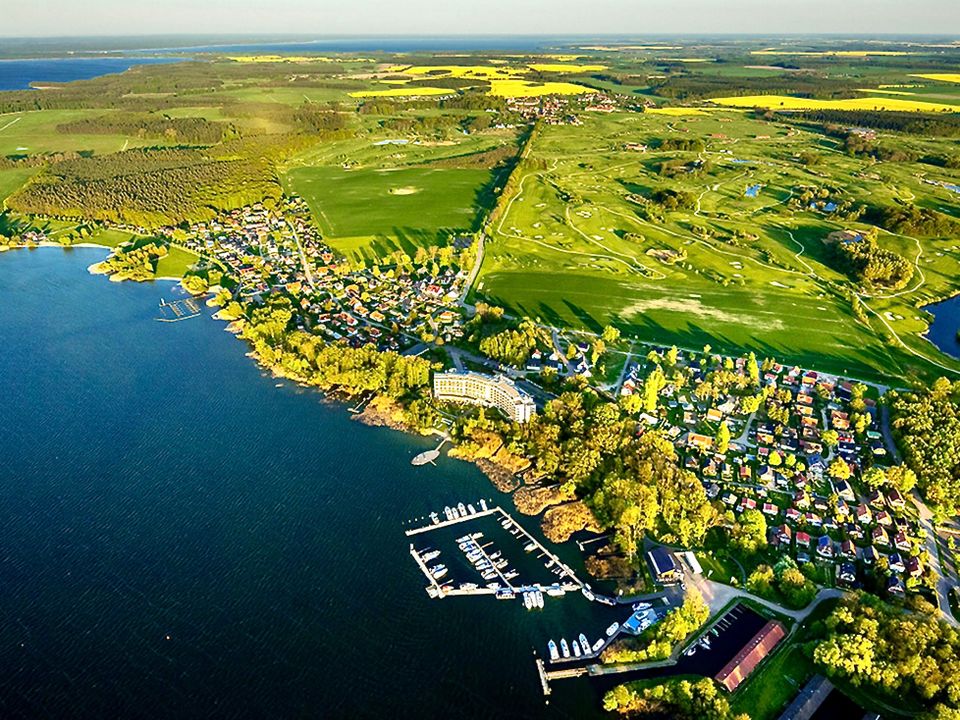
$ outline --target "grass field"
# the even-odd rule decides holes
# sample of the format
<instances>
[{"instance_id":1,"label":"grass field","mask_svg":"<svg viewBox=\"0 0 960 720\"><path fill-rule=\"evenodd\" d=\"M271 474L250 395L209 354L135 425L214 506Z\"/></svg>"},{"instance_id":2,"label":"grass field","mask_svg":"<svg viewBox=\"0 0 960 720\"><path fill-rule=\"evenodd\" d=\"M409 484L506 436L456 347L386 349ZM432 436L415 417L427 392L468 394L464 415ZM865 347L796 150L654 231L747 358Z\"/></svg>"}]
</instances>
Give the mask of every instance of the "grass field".
<instances>
[{"instance_id":1,"label":"grass field","mask_svg":"<svg viewBox=\"0 0 960 720\"><path fill-rule=\"evenodd\" d=\"M751 348L759 354L867 379L885 379L960 369L960 364L936 351L919 336L927 324L917 306L955 290L960 270L960 243L954 239L917 239L881 234L881 242L918 265L915 280L906 291L887 297L863 298L870 323L856 321L849 300L833 288L846 278L832 267L822 241L831 231L848 226L823 212L788 210L785 206L796 186L828 183L843 188L853 201L888 202L918 198L949 208L948 191L920 183L915 163L873 165L867 177L866 164L841 152L835 139L749 118L741 113L717 110L704 116L675 117L648 113L585 117L582 127L556 126L542 129L530 154L536 169L523 176L519 191L492 232L474 295L546 323L597 330L611 322L633 337L695 349L707 344L733 351ZM627 194L648 195L662 187L688 191L697 200L695 207L665 213L664 223L646 221ZM625 142L644 143L655 149L659 138L700 137L707 143L707 152L627 153L620 149ZM710 160L710 172L666 178L656 172L661 160ZM829 160L812 172L793 159L797 152L812 148ZM687 255L685 259L669 265L656 257L665 251ZM744 193L751 185L761 186L755 198ZM915 140L918 153L929 149L925 141Z\"/></svg>"},{"instance_id":2,"label":"grass field","mask_svg":"<svg viewBox=\"0 0 960 720\"><path fill-rule=\"evenodd\" d=\"M410 86L408 87L392 87L387 89L377 90L367 90L352 92L348 94L352 97L358 98L373 97L405 97L428 96L450 95L456 92L450 89L420 86Z\"/></svg>"},{"instance_id":3,"label":"grass field","mask_svg":"<svg viewBox=\"0 0 960 720\"><path fill-rule=\"evenodd\" d=\"M386 168L346 170L340 167L296 167L287 174L286 184L306 199L325 237L334 247L348 254L370 258L384 255L398 248L412 253L417 246L441 243L450 232L474 230L480 209L492 202L487 187L492 178L490 171L454 168Z\"/></svg>"},{"instance_id":4,"label":"grass field","mask_svg":"<svg viewBox=\"0 0 960 720\"><path fill-rule=\"evenodd\" d=\"M0 156L79 151L102 153L115 152L125 148L170 144L160 139L139 138L135 136L66 134L56 131L59 124L92 117L101 117L110 112L103 110L43 110L37 111L0 115Z\"/></svg>"},{"instance_id":5,"label":"grass field","mask_svg":"<svg viewBox=\"0 0 960 720\"><path fill-rule=\"evenodd\" d=\"M186 272L198 259L197 255L177 246L171 246L167 255L159 259L156 273L158 277L171 278L178 278L183 277Z\"/></svg>"},{"instance_id":6,"label":"grass field","mask_svg":"<svg viewBox=\"0 0 960 720\"><path fill-rule=\"evenodd\" d=\"M40 169L25 167L0 170L0 208L5 199L20 187Z\"/></svg>"}]
</instances>

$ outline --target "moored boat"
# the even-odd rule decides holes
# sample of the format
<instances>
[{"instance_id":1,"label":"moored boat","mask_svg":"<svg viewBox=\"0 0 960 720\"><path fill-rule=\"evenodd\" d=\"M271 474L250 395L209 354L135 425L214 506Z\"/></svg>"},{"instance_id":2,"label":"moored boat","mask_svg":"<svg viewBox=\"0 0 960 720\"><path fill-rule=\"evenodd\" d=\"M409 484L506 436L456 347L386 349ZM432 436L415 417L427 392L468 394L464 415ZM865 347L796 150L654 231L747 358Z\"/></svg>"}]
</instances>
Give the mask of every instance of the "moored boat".
<instances>
[{"instance_id":1,"label":"moored boat","mask_svg":"<svg viewBox=\"0 0 960 720\"><path fill-rule=\"evenodd\" d=\"M553 662L559 659L559 654L557 646L555 642L551 639L548 643L548 649L550 658Z\"/></svg>"}]
</instances>

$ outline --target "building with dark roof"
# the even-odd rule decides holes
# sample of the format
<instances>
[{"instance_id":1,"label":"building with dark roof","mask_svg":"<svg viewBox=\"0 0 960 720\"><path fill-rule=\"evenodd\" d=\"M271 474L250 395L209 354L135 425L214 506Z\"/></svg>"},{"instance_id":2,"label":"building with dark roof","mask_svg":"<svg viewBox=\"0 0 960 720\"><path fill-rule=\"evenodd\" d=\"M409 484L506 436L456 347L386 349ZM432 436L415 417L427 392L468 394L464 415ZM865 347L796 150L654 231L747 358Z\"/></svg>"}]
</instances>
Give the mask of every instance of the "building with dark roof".
<instances>
[{"instance_id":1,"label":"building with dark roof","mask_svg":"<svg viewBox=\"0 0 960 720\"><path fill-rule=\"evenodd\" d=\"M781 623L770 620L720 671L714 678L730 692L734 691L749 675L755 668L776 646L785 636L785 629Z\"/></svg>"},{"instance_id":2,"label":"building with dark roof","mask_svg":"<svg viewBox=\"0 0 960 720\"><path fill-rule=\"evenodd\" d=\"M682 581L682 571L673 555L665 548L661 546L657 546L648 552L648 556L655 580L663 584L672 584Z\"/></svg>"},{"instance_id":3,"label":"building with dark roof","mask_svg":"<svg viewBox=\"0 0 960 720\"><path fill-rule=\"evenodd\" d=\"M832 683L821 675L815 675L806 685L781 715L779 720L810 720L823 702L833 689Z\"/></svg>"}]
</instances>

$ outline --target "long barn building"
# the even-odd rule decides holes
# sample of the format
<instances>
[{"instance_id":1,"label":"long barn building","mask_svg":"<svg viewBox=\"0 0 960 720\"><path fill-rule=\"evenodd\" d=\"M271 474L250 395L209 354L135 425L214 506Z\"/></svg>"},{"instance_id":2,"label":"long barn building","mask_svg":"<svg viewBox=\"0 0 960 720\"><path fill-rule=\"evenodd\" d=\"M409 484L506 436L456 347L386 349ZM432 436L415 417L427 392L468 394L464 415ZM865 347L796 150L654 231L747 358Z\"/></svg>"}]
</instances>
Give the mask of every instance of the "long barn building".
<instances>
[{"instance_id":1,"label":"long barn building","mask_svg":"<svg viewBox=\"0 0 960 720\"><path fill-rule=\"evenodd\" d=\"M736 656L727 663L714 678L730 692L734 691L785 636L785 630L782 624L776 621L769 621L741 650Z\"/></svg>"}]
</instances>

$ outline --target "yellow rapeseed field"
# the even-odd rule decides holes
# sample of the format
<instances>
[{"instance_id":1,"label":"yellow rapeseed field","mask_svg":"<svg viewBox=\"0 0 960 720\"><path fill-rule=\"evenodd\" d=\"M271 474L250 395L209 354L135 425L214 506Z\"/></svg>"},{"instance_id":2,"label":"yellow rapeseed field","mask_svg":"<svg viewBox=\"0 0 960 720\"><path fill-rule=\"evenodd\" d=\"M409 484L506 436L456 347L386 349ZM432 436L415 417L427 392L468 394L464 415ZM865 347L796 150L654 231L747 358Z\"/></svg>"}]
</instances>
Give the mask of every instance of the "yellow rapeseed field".
<instances>
[{"instance_id":1,"label":"yellow rapeseed field","mask_svg":"<svg viewBox=\"0 0 960 720\"><path fill-rule=\"evenodd\" d=\"M540 84L518 79L492 79L489 94L501 97L533 97L547 95L573 95L594 92L592 88L576 84L563 82L549 82Z\"/></svg>"},{"instance_id":2,"label":"yellow rapeseed field","mask_svg":"<svg viewBox=\"0 0 960 720\"><path fill-rule=\"evenodd\" d=\"M391 71L414 75L435 74L439 77L473 78L484 79L511 79L517 72L508 68L482 65L474 66L461 66L457 65L439 66L411 66L405 67L401 66ZM443 76L437 71L443 71Z\"/></svg>"},{"instance_id":3,"label":"yellow rapeseed field","mask_svg":"<svg viewBox=\"0 0 960 720\"><path fill-rule=\"evenodd\" d=\"M960 83L960 73L935 73L931 74L917 74L912 76L941 82Z\"/></svg>"},{"instance_id":4,"label":"yellow rapeseed field","mask_svg":"<svg viewBox=\"0 0 960 720\"><path fill-rule=\"evenodd\" d=\"M823 100L774 95L760 95L755 96L712 98L711 102L722 106L748 108L757 107L773 109L812 110L877 110L931 112L960 112L960 106L887 97L870 97L836 100Z\"/></svg>"}]
</instances>

